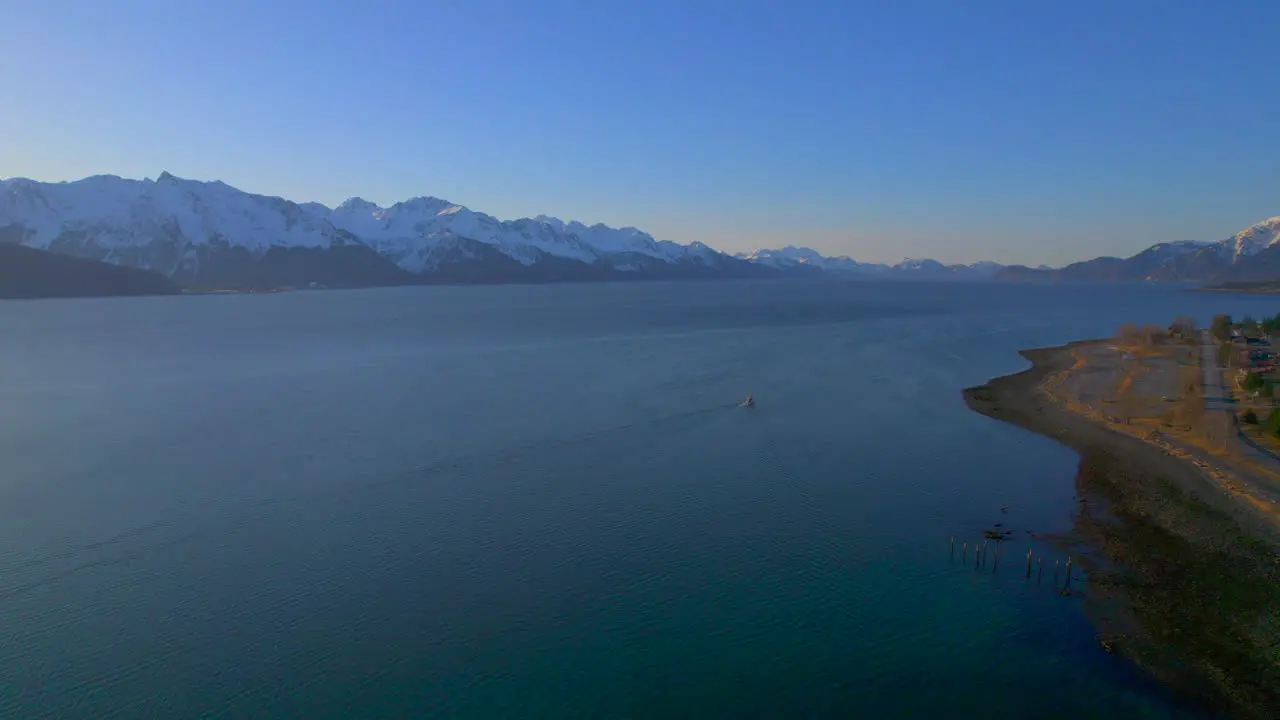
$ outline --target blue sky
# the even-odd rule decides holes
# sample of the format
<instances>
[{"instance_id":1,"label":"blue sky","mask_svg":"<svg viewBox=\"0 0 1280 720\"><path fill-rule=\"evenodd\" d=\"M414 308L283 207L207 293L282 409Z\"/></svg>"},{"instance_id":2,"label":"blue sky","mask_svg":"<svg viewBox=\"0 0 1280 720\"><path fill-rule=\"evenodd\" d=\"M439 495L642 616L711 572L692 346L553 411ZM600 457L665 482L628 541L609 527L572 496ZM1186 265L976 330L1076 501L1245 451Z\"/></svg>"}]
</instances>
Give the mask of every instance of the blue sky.
<instances>
[{"instance_id":1,"label":"blue sky","mask_svg":"<svg viewBox=\"0 0 1280 720\"><path fill-rule=\"evenodd\" d=\"M702 241L730 251L795 243L876 262L913 257L1055 264L1102 254L1127 254L1164 239L1217 239L1280 211L1280 2L894 0L890 2L533 0L432 2L0 0L0 42L5 51L0 80L0 175L60 181L98 173L155 178L163 169L188 178L219 179L249 191L335 204L354 194L384 204L417 195L437 195L504 218L544 214L641 228L667 240Z\"/></svg>"}]
</instances>

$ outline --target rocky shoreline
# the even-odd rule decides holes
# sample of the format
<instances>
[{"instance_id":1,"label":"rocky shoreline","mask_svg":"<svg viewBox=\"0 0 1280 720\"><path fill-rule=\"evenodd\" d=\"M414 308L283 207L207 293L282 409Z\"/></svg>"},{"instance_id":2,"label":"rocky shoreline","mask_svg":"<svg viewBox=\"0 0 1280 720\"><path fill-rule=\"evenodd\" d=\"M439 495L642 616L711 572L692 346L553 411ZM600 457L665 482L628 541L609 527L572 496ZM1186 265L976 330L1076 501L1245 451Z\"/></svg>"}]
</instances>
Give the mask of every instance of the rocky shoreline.
<instances>
[{"instance_id":1,"label":"rocky shoreline","mask_svg":"<svg viewBox=\"0 0 1280 720\"><path fill-rule=\"evenodd\" d=\"M1225 493L1200 468L1132 435L1121 433L1069 409L1049 392L1047 384L1078 367L1075 350L1098 340L1022 352L1033 367L964 391L966 402L974 411L1055 439L1079 452L1081 459L1075 485L1080 503L1073 530L1059 541L1083 550L1088 577L1086 604L1106 646L1132 659L1187 699L1241 718L1280 718L1280 562L1272 529Z\"/></svg>"}]
</instances>

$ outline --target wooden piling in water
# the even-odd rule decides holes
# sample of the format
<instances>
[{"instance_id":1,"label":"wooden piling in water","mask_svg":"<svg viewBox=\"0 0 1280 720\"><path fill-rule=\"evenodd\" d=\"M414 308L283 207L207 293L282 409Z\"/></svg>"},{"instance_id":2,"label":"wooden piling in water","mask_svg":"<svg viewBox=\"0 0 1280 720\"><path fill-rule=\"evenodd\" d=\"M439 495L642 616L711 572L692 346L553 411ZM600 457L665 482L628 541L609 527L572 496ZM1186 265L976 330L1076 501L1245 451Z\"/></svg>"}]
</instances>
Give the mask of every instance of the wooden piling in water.
<instances>
[{"instance_id":1,"label":"wooden piling in water","mask_svg":"<svg viewBox=\"0 0 1280 720\"><path fill-rule=\"evenodd\" d=\"M1071 584L1072 571L1072 567L1073 563L1071 557L1069 557L1066 564L1066 579L1064 588L1069 589Z\"/></svg>"},{"instance_id":2,"label":"wooden piling in water","mask_svg":"<svg viewBox=\"0 0 1280 720\"><path fill-rule=\"evenodd\" d=\"M1055 559L1054 572L1054 577L1053 581L1055 584L1058 582L1059 574L1059 569L1060 561Z\"/></svg>"},{"instance_id":3,"label":"wooden piling in water","mask_svg":"<svg viewBox=\"0 0 1280 720\"><path fill-rule=\"evenodd\" d=\"M963 543L962 550L962 563L967 563L967 549L968 545L967 541Z\"/></svg>"},{"instance_id":4,"label":"wooden piling in water","mask_svg":"<svg viewBox=\"0 0 1280 720\"><path fill-rule=\"evenodd\" d=\"M949 555L952 559L954 556L954 537L952 536L950 540L950 551Z\"/></svg>"},{"instance_id":5,"label":"wooden piling in water","mask_svg":"<svg viewBox=\"0 0 1280 720\"><path fill-rule=\"evenodd\" d=\"M1027 555L1026 578L1030 578L1031 574L1032 564L1032 552L1029 548Z\"/></svg>"},{"instance_id":6,"label":"wooden piling in water","mask_svg":"<svg viewBox=\"0 0 1280 720\"><path fill-rule=\"evenodd\" d=\"M1038 567L1037 580L1038 585L1042 581L1043 573L1043 557L1039 557L1037 563Z\"/></svg>"},{"instance_id":7,"label":"wooden piling in water","mask_svg":"<svg viewBox=\"0 0 1280 720\"><path fill-rule=\"evenodd\" d=\"M987 551L988 541L984 540L982 547L981 554L981 567L985 567L987 555Z\"/></svg>"}]
</instances>

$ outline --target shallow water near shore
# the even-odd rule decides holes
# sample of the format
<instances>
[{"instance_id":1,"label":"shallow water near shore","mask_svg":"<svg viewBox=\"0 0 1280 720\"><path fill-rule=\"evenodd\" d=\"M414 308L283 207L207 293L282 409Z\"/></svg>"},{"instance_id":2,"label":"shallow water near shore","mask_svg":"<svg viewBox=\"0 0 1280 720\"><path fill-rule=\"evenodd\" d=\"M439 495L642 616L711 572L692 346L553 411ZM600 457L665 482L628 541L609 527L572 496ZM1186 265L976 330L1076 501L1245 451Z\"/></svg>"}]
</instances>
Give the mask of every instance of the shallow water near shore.
<instances>
[{"instance_id":1,"label":"shallow water near shore","mask_svg":"<svg viewBox=\"0 0 1280 720\"><path fill-rule=\"evenodd\" d=\"M1027 366L1016 350L1111 334L1121 322L1167 322L1177 315L1274 314L1271 299L1145 286L727 282L714 283L403 289L399 290L0 303L0 717L649 717L668 716L1089 717L1196 716L1120 659L1101 651L1079 601L1023 578L1029 535L1070 528L1077 456L1055 442L969 412L960 389ZM996 521L1016 532L994 572L949 558L948 538L973 542ZM753 411L734 406L749 391L759 403Z\"/></svg>"}]
</instances>

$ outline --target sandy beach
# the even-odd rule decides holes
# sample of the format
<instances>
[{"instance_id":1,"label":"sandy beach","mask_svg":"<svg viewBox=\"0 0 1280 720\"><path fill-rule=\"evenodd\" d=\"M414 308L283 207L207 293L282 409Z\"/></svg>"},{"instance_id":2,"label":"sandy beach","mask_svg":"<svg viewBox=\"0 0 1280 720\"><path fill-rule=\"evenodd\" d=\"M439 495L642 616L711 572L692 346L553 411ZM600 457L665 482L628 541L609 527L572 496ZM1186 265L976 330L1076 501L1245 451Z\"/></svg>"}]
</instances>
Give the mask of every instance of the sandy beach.
<instances>
[{"instance_id":1,"label":"sandy beach","mask_svg":"<svg viewBox=\"0 0 1280 720\"><path fill-rule=\"evenodd\" d=\"M1232 453L1227 439L1179 428L1177 384L1196 373L1193 342L1141 362L1142 373L1133 373L1134 357L1105 339L1022 352L1033 367L964 391L967 404L975 411L1055 439L1081 454L1076 482L1079 505L1073 530L1060 540L1080 556L1090 576L1082 591L1105 647L1125 655L1182 694L1210 707L1243 718L1280 718L1280 515L1273 503L1270 471ZM1123 399L1135 383L1141 384L1145 403Z\"/></svg>"}]
</instances>

